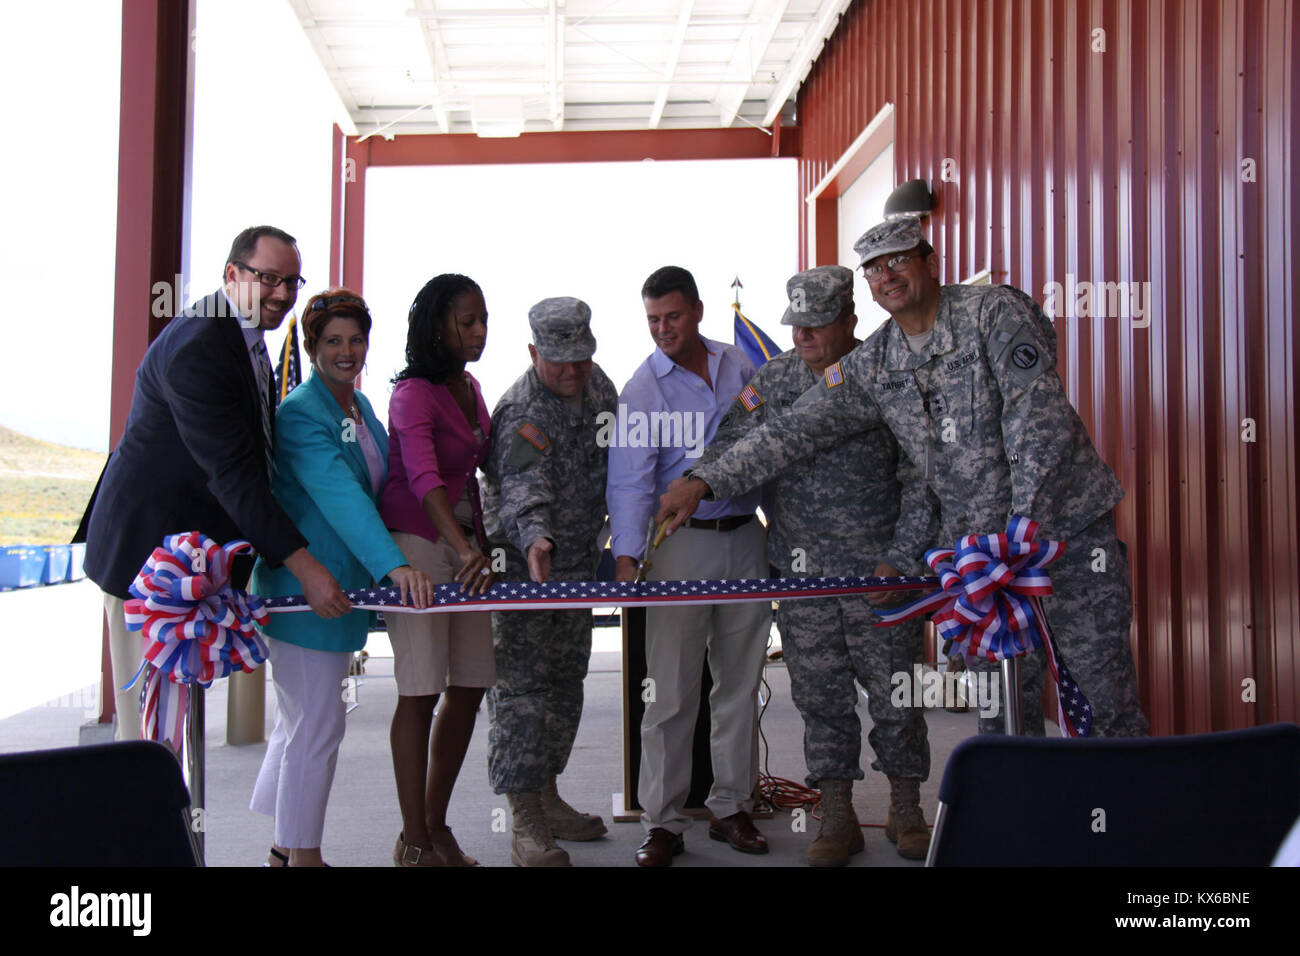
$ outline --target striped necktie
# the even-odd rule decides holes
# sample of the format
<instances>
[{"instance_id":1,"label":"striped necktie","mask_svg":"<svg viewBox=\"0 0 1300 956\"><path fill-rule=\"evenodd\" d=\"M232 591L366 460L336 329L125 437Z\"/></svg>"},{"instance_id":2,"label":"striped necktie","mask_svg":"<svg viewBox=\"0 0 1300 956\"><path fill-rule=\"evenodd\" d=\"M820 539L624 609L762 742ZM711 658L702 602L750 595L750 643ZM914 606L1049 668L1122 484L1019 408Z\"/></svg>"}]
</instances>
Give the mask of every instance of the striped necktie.
<instances>
[{"instance_id":1,"label":"striped necktie","mask_svg":"<svg viewBox=\"0 0 1300 956\"><path fill-rule=\"evenodd\" d=\"M268 483L271 479L272 467L272 422L269 401L272 373L268 351L263 340L259 337L254 346L253 351L255 356L259 394L259 403L261 414Z\"/></svg>"}]
</instances>

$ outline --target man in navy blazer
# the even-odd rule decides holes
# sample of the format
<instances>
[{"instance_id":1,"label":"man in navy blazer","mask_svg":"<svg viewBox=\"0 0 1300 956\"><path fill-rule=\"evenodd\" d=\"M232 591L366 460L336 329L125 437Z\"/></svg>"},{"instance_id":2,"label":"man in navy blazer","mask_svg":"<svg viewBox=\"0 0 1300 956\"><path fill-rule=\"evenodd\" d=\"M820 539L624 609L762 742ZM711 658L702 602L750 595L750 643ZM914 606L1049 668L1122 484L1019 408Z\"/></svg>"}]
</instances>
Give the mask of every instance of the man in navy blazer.
<instances>
[{"instance_id":1,"label":"man in navy blazer","mask_svg":"<svg viewBox=\"0 0 1300 956\"><path fill-rule=\"evenodd\" d=\"M141 635L126 631L122 604L139 569L167 535L197 529L221 544L236 538L248 539L271 565L286 565L297 578L314 612L329 619L352 609L332 575L307 550L308 543L273 499L270 488L270 425L275 391L263 333L279 326L295 302L301 284L300 259L293 237L272 226L247 228L236 237L225 266L223 287L174 318L148 348L138 373L124 434L109 460L83 520L86 536L85 571L104 593L117 707L117 739L140 737L138 690L121 691L141 665Z\"/></svg>"}]
</instances>

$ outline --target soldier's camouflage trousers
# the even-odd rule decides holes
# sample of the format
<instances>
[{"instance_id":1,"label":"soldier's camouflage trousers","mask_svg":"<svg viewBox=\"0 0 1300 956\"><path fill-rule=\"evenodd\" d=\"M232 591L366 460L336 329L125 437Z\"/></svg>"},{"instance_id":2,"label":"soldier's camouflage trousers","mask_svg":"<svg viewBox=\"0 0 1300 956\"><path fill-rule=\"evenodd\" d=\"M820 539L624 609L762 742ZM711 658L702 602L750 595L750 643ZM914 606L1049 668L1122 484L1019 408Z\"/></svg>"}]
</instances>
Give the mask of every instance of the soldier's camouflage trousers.
<instances>
[{"instance_id":1,"label":"soldier's camouflage trousers","mask_svg":"<svg viewBox=\"0 0 1300 956\"><path fill-rule=\"evenodd\" d=\"M889 776L928 778L930 757L923 707L895 707L891 702L891 675L899 673L911 676L913 664L922 660L923 621L908 621L889 629L874 627L877 618L864 597L785 601L780 604L777 615L793 699L805 723L804 746L809 786L821 779L854 780L865 777L860 767L861 725L856 709L855 676L868 694L868 710L874 723L868 738L876 757L871 766Z\"/></svg>"},{"instance_id":2,"label":"soldier's camouflage trousers","mask_svg":"<svg viewBox=\"0 0 1300 956\"><path fill-rule=\"evenodd\" d=\"M587 610L493 612L492 624L497 680L487 695L490 724L488 761L490 782L495 794L542 790L550 776L564 771L575 738L583 706L583 686L591 651L592 614Z\"/></svg>"}]
</instances>

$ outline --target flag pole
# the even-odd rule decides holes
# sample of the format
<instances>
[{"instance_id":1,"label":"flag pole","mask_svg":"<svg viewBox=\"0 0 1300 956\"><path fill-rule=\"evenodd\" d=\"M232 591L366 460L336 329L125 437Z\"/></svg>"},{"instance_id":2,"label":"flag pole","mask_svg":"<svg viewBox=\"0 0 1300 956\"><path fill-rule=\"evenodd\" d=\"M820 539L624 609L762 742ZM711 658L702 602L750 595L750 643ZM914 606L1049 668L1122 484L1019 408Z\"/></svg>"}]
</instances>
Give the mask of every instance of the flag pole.
<instances>
[{"instance_id":1,"label":"flag pole","mask_svg":"<svg viewBox=\"0 0 1300 956\"><path fill-rule=\"evenodd\" d=\"M283 401L289 389L288 383L290 378L291 364L297 364L297 353L296 330L297 320L296 311L290 315L288 328L281 356L281 373L279 385L279 400Z\"/></svg>"}]
</instances>

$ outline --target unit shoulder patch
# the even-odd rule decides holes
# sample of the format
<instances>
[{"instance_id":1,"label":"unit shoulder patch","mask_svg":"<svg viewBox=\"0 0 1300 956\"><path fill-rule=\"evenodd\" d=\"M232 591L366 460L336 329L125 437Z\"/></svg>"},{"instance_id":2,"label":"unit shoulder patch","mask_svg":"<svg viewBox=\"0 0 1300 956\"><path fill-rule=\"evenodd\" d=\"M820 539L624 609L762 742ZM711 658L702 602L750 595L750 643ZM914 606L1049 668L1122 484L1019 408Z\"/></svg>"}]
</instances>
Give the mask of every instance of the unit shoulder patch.
<instances>
[{"instance_id":1,"label":"unit shoulder patch","mask_svg":"<svg viewBox=\"0 0 1300 956\"><path fill-rule=\"evenodd\" d=\"M1028 385L1051 366L1050 356L1045 354L1040 343L1028 328L1022 328L1008 344L1001 357L1001 365L1008 380L1019 386Z\"/></svg>"},{"instance_id":2,"label":"unit shoulder patch","mask_svg":"<svg viewBox=\"0 0 1300 956\"><path fill-rule=\"evenodd\" d=\"M1028 370L1033 368L1038 362L1039 358L1038 351L1036 347L1027 343L1023 343L1015 347L1012 352L1012 360L1016 366L1023 370Z\"/></svg>"}]
</instances>

